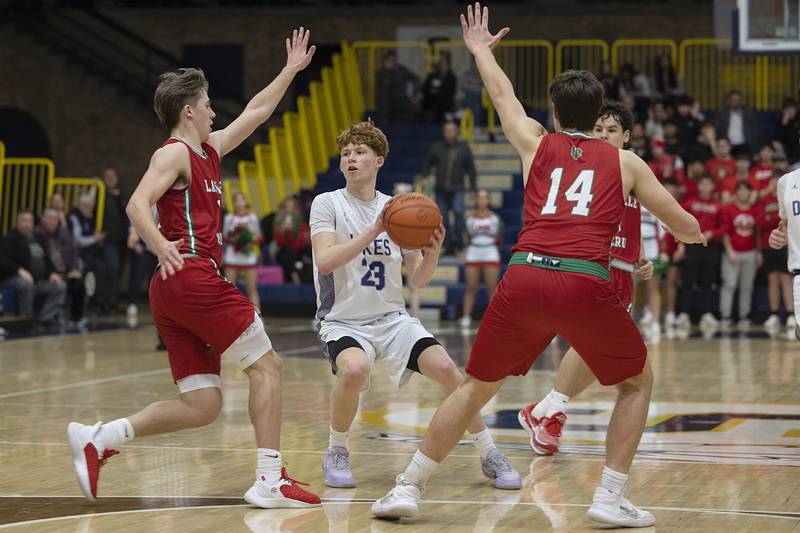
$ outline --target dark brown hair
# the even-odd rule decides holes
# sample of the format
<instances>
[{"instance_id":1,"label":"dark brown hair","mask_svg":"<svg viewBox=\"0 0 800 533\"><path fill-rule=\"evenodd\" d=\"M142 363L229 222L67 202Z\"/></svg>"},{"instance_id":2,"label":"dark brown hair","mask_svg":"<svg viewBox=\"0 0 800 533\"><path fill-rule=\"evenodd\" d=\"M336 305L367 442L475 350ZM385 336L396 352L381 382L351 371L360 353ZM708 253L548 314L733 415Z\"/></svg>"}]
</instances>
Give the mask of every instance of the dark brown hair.
<instances>
[{"instance_id":1,"label":"dark brown hair","mask_svg":"<svg viewBox=\"0 0 800 533\"><path fill-rule=\"evenodd\" d=\"M185 105L193 105L201 96L203 91L208 91L208 83L201 69L193 68L182 68L175 72L167 72L159 75L159 83L154 95L154 109L162 125L169 131L173 129L178 125L181 111Z\"/></svg>"},{"instance_id":2,"label":"dark brown hair","mask_svg":"<svg viewBox=\"0 0 800 533\"><path fill-rule=\"evenodd\" d=\"M551 83L549 92L562 129L581 131L591 131L597 119L603 100L604 90L603 86L591 72L580 70L568 70L556 76Z\"/></svg>"},{"instance_id":3,"label":"dark brown hair","mask_svg":"<svg viewBox=\"0 0 800 533\"><path fill-rule=\"evenodd\" d=\"M353 124L348 128L342 131L336 139L336 143L340 150L351 143L357 145L362 144L368 146L379 156L385 157L389 151L388 141L384 133L378 128L374 124L370 118L370 120Z\"/></svg>"},{"instance_id":4,"label":"dark brown hair","mask_svg":"<svg viewBox=\"0 0 800 533\"><path fill-rule=\"evenodd\" d=\"M631 131L633 126L634 120L633 114L620 102L612 100L605 100L602 105L598 114L598 118L605 119L611 117L619 123L623 131Z\"/></svg>"}]
</instances>

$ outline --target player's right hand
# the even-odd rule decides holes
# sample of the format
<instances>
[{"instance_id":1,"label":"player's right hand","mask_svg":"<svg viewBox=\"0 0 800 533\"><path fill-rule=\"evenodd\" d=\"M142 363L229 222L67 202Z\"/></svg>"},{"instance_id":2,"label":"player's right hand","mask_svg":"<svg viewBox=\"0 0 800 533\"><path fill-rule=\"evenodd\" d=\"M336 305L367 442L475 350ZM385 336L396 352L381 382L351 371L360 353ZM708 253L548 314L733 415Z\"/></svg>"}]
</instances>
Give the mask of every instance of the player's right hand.
<instances>
[{"instance_id":1,"label":"player's right hand","mask_svg":"<svg viewBox=\"0 0 800 533\"><path fill-rule=\"evenodd\" d=\"M385 213L395 198L391 198L384 206L381 212L380 212L373 225L373 229L376 233L375 234L376 236L386 231L384 220Z\"/></svg>"},{"instance_id":2,"label":"player's right hand","mask_svg":"<svg viewBox=\"0 0 800 533\"><path fill-rule=\"evenodd\" d=\"M166 280L167 278L183 268L184 261L180 254L179 250L183 244L183 238L176 241L168 241L165 239L157 245L155 252L161 267L160 272L162 280Z\"/></svg>"},{"instance_id":3,"label":"player's right hand","mask_svg":"<svg viewBox=\"0 0 800 533\"><path fill-rule=\"evenodd\" d=\"M467 6L467 17L461 14L460 19L465 44L469 51L474 54L480 49L485 48L492 49L506 35L510 32L510 28L505 27L500 30L493 36L488 29L488 20L489 16L488 7L481 8L480 3L476 2L474 6L474 12L472 4Z\"/></svg>"},{"instance_id":4,"label":"player's right hand","mask_svg":"<svg viewBox=\"0 0 800 533\"><path fill-rule=\"evenodd\" d=\"M786 225L785 221L781 221L778 228L774 229L770 234L768 242L770 247L774 249L780 249L786 246L788 242L786 232Z\"/></svg>"}]
</instances>

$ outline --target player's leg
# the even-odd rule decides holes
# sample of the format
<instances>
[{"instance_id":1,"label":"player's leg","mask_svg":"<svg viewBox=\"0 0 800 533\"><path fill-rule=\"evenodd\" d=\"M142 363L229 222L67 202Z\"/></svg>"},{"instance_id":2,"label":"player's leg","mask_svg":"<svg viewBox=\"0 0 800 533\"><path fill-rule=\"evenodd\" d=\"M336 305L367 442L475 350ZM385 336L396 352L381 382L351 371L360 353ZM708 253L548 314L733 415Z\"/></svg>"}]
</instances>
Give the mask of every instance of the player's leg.
<instances>
[{"instance_id":1,"label":"player's leg","mask_svg":"<svg viewBox=\"0 0 800 533\"><path fill-rule=\"evenodd\" d=\"M430 336L417 341L412 349L411 356L409 360L409 368L416 369L423 375L438 383L447 397L455 391L463 380L463 376L443 347ZM522 482L519 473L512 467L503 453L498 450L489 431L486 427L479 412L467 426L467 432L477 448L481 459L482 470L485 476L493 480L495 487L503 489L520 489Z\"/></svg>"},{"instance_id":2,"label":"player's leg","mask_svg":"<svg viewBox=\"0 0 800 533\"><path fill-rule=\"evenodd\" d=\"M764 324L765 328L774 330L778 328L780 324L779 312L780 310L781 286L780 273L777 271L772 271L767 274L768 284L768 297L770 310L770 314ZM767 255L768 251L764 253Z\"/></svg>"},{"instance_id":3,"label":"player's leg","mask_svg":"<svg viewBox=\"0 0 800 533\"><path fill-rule=\"evenodd\" d=\"M720 292L720 311L723 329L731 326L731 317L733 301L733 296L736 289L740 268L736 261L731 259L726 252L722 258L721 274L722 280L722 286Z\"/></svg>"},{"instance_id":4,"label":"player's leg","mask_svg":"<svg viewBox=\"0 0 800 533\"><path fill-rule=\"evenodd\" d=\"M652 322L649 329L649 337L653 342L657 342L660 336L661 330L660 322L662 301L660 289L661 277L661 272L654 272L652 277L645 281L648 297L648 307L652 316Z\"/></svg>"},{"instance_id":5,"label":"player's leg","mask_svg":"<svg viewBox=\"0 0 800 533\"><path fill-rule=\"evenodd\" d=\"M248 269L243 269L242 273L247 294L249 300L252 302L256 309L261 310L260 299L257 284L257 272L256 268L250 268Z\"/></svg>"},{"instance_id":6,"label":"player's leg","mask_svg":"<svg viewBox=\"0 0 800 533\"><path fill-rule=\"evenodd\" d=\"M681 267L675 264L670 264L666 276L666 308L665 325L667 328L671 328L675 326L676 322L677 298L678 294L678 286L681 273Z\"/></svg>"},{"instance_id":7,"label":"player's leg","mask_svg":"<svg viewBox=\"0 0 800 533\"><path fill-rule=\"evenodd\" d=\"M779 280L785 309L787 313L786 324L787 334L794 335L794 331L796 324L794 313L795 307L793 297L793 286L792 275L784 270L779 273Z\"/></svg>"},{"instance_id":8,"label":"player's leg","mask_svg":"<svg viewBox=\"0 0 800 533\"><path fill-rule=\"evenodd\" d=\"M417 515L417 504L428 480L438 465L455 445L482 408L497 392L508 375L522 375L528 371L538 355L552 340L555 333L546 326L547 318L540 307L529 301L528 294L543 287L544 275L533 268L520 266L509 269L483 317L466 371L468 375L437 410L420 447L405 472L397 476L396 485L385 497L376 501L372 508L373 516L394 518L411 517Z\"/></svg>"},{"instance_id":9,"label":"player's leg","mask_svg":"<svg viewBox=\"0 0 800 533\"><path fill-rule=\"evenodd\" d=\"M459 322L460 327L468 328L471 323L471 316L474 305L475 297L479 283L481 267L476 265L467 265L465 268L465 278L466 286L463 301L463 310L462 317Z\"/></svg>"},{"instance_id":10,"label":"player's leg","mask_svg":"<svg viewBox=\"0 0 800 533\"><path fill-rule=\"evenodd\" d=\"M739 329L744 330L748 329L751 323L749 317L751 309L753 288L758 267L757 264L757 253L755 250L750 252L738 254L737 260L740 264L739 295Z\"/></svg>"},{"instance_id":11,"label":"player's leg","mask_svg":"<svg viewBox=\"0 0 800 533\"><path fill-rule=\"evenodd\" d=\"M355 337L344 336L327 343L328 355L337 378L331 393L331 421L329 431L329 444L323 459L323 472L326 485L337 488L350 488L356 486L356 481L350 469L348 433L358 410L360 394L368 380L371 366L370 359L361 343Z\"/></svg>"}]
</instances>

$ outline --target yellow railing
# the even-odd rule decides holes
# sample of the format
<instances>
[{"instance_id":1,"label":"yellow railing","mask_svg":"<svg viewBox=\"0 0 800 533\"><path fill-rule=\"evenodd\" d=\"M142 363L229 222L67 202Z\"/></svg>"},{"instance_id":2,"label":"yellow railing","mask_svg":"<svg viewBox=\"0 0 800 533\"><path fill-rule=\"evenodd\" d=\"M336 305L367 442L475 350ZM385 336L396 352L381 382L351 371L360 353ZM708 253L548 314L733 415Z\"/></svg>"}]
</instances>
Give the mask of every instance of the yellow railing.
<instances>
[{"instance_id":1,"label":"yellow railing","mask_svg":"<svg viewBox=\"0 0 800 533\"><path fill-rule=\"evenodd\" d=\"M603 62L609 60L609 46L605 41L598 39L566 39L557 42L555 49L555 71L557 74L570 69L587 70L599 75Z\"/></svg>"},{"instance_id":2,"label":"yellow railing","mask_svg":"<svg viewBox=\"0 0 800 533\"><path fill-rule=\"evenodd\" d=\"M14 226L17 213L20 209L28 209L39 215L45 206L48 183L54 178L54 164L50 159L42 158L19 158L9 157L4 159L2 169L3 177L0 192L0 234L5 234Z\"/></svg>"},{"instance_id":3,"label":"yellow railing","mask_svg":"<svg viewBox=\"0 0 800 533\"><path fill-rule=\"evenodd\" d=\"M656 63L659 56L666 54L674 67L678 67L678 48L674 40L668 39L618 39L612 44L611 53L612 70L617 74L620 67L629 62L636 70L645 74L651 80L655 80L656 74Z\"/></svg>"},{"instance_id":4,"label":"yellow railing","mask_svg":"<svg viewBox=\"0 0 800 533\"><path fill-rule=\"evenodd\" d=\"M474 118L470 109L465 109L461 116L459 126L461 140L463 140L471 145L474 140Z\"/></svg>"},{"instance_id":5,"label":"yellow railing","mask_svg":"<svg viewBox=\"0 0 800 533\"><path fill-rule=\"evenodd\" d=\"M68 214L71 209L78 207L80 196L85 193L89 193L94 197L96 204L95 212L96 226L96 231L101 231L103 227L103 223L105 204L105 194L106 188L104 182L97 178L79 178L57 177L48 181L46 196L46 205L49 205L52 197L55 193L61 194L64 200L64 209Z\"/></svg>"}]
</instances>

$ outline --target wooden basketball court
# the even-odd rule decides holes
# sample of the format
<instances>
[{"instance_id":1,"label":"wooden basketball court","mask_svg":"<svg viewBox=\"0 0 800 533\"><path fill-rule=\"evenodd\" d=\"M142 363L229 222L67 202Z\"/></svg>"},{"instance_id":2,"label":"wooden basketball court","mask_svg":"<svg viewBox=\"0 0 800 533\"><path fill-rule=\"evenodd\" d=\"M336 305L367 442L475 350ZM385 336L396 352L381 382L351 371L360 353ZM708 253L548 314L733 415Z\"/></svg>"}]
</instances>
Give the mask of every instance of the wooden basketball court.
<instances>
[{"instance_id":1,"label":"wooden basketball court","mask_svg":"<svg viewBox=\"0 0 800 533\"><path fill-rule=\"evenodd\" d=\"M481 475L478 454L470 445L460 445L438 470L427 489L418 520L400 523L372 520L368 506L393 486L394 475L404 468L442 396L435 386L416 375L405 389L397 392L377 368L351 435L351 464L359 485L356 490L326 489L322 482L321 459L327 443L332 376L307 321L266 321L276 348L285 356L283 450L291 477L307 482L324 498L321 510L261 510L248 506L241 498L251 483L255 465L254 438L247 414L247 380L243 373L229 363L223 367L225 405L219 419L207 428L136 440L103 468L97 502L84 501L74 477L64 431L69 420L91 423L127 415L150 402L176 395L164 352L156 352L154 327L12 341L0 344L0 529L19 531L125 532L130 531L327 531L331 532L585 530L592 526L584 517L603 464L603 438L615 392L596 385L571 403L562 452L554 457L535 457L516 423L516 410L550 390L558 350L543 355L529 376L509 379L497 398L483 412L497 442L526 480L522 491L498 491ZM739 336L730 338L665 340L650 349L656 380L648 427L635 462L629 494L635 503L655 513L658 531L800 531L800 342ZM433 330L461 366L469 352L472 336L447 327Z\"/></svg>"}]
</instances>

